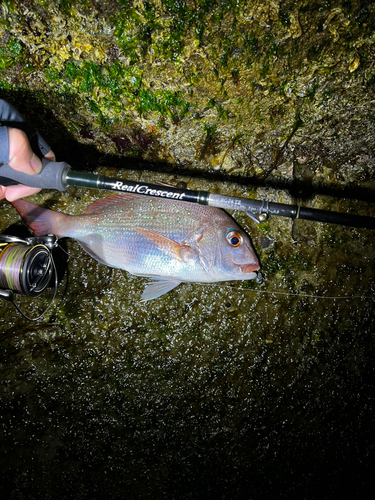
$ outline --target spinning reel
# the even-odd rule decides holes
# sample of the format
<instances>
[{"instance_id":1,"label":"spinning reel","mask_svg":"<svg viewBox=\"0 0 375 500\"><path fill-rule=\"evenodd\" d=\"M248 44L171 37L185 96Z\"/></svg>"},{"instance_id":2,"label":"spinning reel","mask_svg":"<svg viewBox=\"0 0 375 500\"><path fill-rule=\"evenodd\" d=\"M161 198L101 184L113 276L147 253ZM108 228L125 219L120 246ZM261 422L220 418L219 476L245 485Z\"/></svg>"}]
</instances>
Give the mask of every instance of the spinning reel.
<instances>
[{"instance_id":1,"label":"spinning reel","mask_svg":"<svg viewBox=\"0 0 375 500\"><path fill-rule=\"evenodd\" d=\"M51 303L55 297L57 286L57 275L51 250L57 246L57 240L56 236L52 235L22 238L9 235L0 235L0 297L12 303L16 308L25 318L30 319L22 313L14 301L14 293L25 295L29 297L36 297L42 294L46 289L50 283L54 274L55 276L55 291Z\"/></svg>"}]
</instances>

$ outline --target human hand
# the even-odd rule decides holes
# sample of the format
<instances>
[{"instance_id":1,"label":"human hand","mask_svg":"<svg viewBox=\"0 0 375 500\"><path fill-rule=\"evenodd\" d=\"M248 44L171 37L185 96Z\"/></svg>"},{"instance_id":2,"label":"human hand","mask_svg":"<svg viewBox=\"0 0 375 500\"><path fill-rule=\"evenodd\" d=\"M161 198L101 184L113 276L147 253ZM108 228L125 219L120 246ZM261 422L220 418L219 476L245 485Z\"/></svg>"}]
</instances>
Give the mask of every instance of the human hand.
<instances>
[{"instance_id":1,"label":"human hand","mask_svg":"<svg viewBox=\"0 0 375 500\"><path fill-rule=\"evenodd\" d=\"M42 165L40 158L34 154L32 150L26 134L20 129L8 127L9 149L9 157L8 164L13 169L30 175L37 174L41 171ZM13 201L20 198L34 194L41 190L37 188L32 188L22 185L18 185L9 187L0 186L0 200L5 198L9 201ZM48 160L55 161L55 155L51 149L45 156Z\"/></svg>"}]
</instances>

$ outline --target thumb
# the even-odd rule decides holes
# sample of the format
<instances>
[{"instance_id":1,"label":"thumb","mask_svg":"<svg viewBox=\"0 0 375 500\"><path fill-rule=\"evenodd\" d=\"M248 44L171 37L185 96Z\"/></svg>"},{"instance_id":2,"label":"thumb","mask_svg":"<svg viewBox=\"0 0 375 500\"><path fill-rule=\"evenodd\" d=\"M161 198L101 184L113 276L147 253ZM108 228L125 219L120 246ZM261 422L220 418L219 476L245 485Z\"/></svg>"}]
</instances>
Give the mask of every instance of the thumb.
<instances>
[{"instance_id":1,"label":"thumb","mask_svg":"<svg viewBox=\"0 0 375 500\"><path fill-rule=\"evenodd\" d=\"M8 163L13 169L30 175L40 173L42 166L41 160L36 156L32 150L25 132L15 128L8 128L9 148L9 158Z\"/></svg>"}]
</instances>

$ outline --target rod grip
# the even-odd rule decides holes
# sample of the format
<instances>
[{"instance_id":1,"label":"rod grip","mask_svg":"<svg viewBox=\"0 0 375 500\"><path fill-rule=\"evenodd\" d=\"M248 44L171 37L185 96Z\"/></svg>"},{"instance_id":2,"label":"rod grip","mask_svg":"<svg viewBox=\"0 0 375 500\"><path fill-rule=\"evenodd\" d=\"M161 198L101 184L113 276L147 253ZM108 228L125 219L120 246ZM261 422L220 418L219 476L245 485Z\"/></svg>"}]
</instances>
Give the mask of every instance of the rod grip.
<instances>
[{"instance_id":1,"label":"rod grip","mask_svg":"<svg viewBox=\"0 0 375 500\"><path fill-rule=\"evenodd\" d=\"M29 187L45 189L55 189L61 191L65 191L68 187L64 180L64 172L71 167L65 162L53 162L43 157L42 164L42 169L39 174L31 175L20 172L13 169L7 164L3 163L0 163L0 185L7 186L22 184Z\"/></svg>"}]
</instances>

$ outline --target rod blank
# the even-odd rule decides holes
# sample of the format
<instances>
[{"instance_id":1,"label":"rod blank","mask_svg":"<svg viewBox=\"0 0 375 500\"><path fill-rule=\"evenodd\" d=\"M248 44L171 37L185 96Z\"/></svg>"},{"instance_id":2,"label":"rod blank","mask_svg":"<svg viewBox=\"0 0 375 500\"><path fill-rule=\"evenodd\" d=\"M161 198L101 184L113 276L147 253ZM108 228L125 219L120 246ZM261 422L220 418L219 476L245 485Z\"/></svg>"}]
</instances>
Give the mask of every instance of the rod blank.
<instances>
[{"instance_id":1,"label":"rod blank","mask_svg":"<svg viewBox=\"0 0 375 500\"><path fill-rule=\"evenodd\" d=\"M265 201L210 193L205 191L198 191L182 189L176 187L159 185L120 179L71 170L69 165L64 162L54 162L44 159L42 171L36 175L28 175L15 171L6 164L0 164L0 183L4 186L19 184L46 189L56 189L62 191L66 190L69 186L75 186L108 190L124 193L134 193L153 197L168 198L226 209L245 211L251 218L255 214L259 214L258 222L270 215L328 223L361 228L375 229L375 218L371 217L323 210Z\"/></svg>"}]
</instances>

